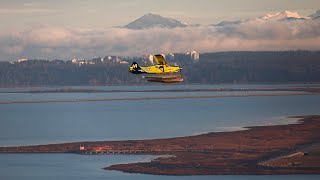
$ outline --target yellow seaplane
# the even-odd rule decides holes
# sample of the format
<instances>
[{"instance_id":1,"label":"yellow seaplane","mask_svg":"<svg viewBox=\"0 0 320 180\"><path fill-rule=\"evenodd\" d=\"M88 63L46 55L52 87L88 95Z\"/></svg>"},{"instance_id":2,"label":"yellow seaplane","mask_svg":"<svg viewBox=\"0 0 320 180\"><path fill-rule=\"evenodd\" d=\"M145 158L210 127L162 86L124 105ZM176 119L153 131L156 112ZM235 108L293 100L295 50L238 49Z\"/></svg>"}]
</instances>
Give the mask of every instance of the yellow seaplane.
<instances>
[{"instance_id":1,"label":"yellow seaplane","mask_svg":"<svg viewBox=\"0 0 320 180\"><path fill-rule=\"evenodd\" d=\"M181 75L174 75L174 73L179 73L182 68L178 66L169 66L166 62L163 55L159 54L160 55L154 55L153 57L154 61L155 59L156 65L148 66L139 66L137 62L133 62L129 69L130 72L134 74L155 74L157 75L149 76L144 76L148 81L153 82L173 83L178 82L182 82L183 80Z\"/></svg>"}]
</instances>

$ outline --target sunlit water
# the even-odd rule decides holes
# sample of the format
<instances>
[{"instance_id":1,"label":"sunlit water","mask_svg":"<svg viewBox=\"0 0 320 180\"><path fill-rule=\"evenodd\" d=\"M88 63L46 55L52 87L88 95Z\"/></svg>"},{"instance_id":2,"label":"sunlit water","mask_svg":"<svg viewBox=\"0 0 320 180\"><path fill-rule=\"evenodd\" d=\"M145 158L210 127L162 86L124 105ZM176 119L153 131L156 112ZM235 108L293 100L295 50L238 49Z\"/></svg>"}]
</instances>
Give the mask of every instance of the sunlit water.
<instances>
[{"instance_id":1,"label":"sunlit water","mask_svg":"<svg viewBox=\"0 0 320 180\"><path fill-rule=\"evenodd\" d=\"M40 144L94 140L115 140L160 138L192 135L215 131L224 131L237 130L247 126L295 123L295 119L288 119L287 116L301 115L320 114L320 95L306 95L292 96L274 96L232 97L205 99L183 99L123 101L82 102L72 103L57 103L5 104L0 105L0 146ZM0 179L130 179L180 179L181 177L129 174L112 171L107 171L100 169L112 164L150 160L152 156L86 156L70 154L0 154ZM126 92L119 93L48 93L40 94L20 93L0 93L0 101L38 100L65 99L137 97L183 96L206 95L227 95L236 92ZM319 176L295 176L206 176L182 177L186 179L282 179L302 179L306 178L318 180ZM185 85L187 86L143 86L115 87L95 87L106 90L115 89L117 90L174 89L180 88L203 89L220 86ZM242 85L234 88L246 88L257 85L246 86ZM6 92L13 89L1 89L2 92ZM280 87L285 87L289 85L275 85ZM260 85L270 87L274 85ZM244 92L251 94L256 92Z\"/></svg>"}]
</instances>

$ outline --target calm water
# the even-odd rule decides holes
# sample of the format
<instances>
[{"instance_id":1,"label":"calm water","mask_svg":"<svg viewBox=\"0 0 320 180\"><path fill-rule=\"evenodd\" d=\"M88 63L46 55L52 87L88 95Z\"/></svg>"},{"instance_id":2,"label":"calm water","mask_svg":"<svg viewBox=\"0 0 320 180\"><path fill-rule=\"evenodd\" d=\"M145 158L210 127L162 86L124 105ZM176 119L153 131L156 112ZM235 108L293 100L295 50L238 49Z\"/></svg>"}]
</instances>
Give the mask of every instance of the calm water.
<instances>
[{"instance_id":1,"label":"calm water","mask_svg":"<svg viewBox=\"0 0 320 180\"><path fill-rule=\"evenodd\" d=\"M240 129L246 126L294 123L295 119L287 119L286 116L299 115L320 114L320 96L314 95L291 96L251 97L236 97L205 99L144 100L136 101L115 101L93 102L63 103L45 103L0 105L0 146L41 144L76 141L96 140L147 139L190 135L214 131L226 131ZM105 171L100 169L110 164L150 160L151 156L86 156L70 154L0 154L0 179L140 179L182 179L180 177L129 174L112 171ZM124 92L122 93L49 93L41 94L19 93L0 93L0 101L32 100L63 99L134 97L181 96L202 95L225 95L224 92L188 92L182 93ZM319 176L294 176L206 176L184 177L184 179L288 179L319 179ZM189 88L194 89L219 88L219 86L182 85L178 86L136 86L124 87L120 86L110 87L97 87L103 89L139 90L152 89L168 89ZM273 87L274 85L242 85L231 87L238 88L259 87L264 86ZM283 88L289 85L275 85ZM6 92L13 89L1 89ZM256 92L245 92L250 94Z\"/></svg>"},{"instance_id":2,"label":"calm water","mask_svg":"<svg viewBox=\"0 0 320 180\"><path fill-rule=\"evenodd\" d=\"M152 157L150 156L145 156L133 155L129 156L111 155L106 156L100 155L90 155L88 156L72 154L0 154L0 178L4 180L80 180L84 179L97 180L116 179L120 180L129 179L139 180L143 179L162 180L177 180L181 179L194 180L233 180L237 179L244 180L271 180L284 180L282 179L298 180L302 179L317 180L320 176L314 175L301 175L279 176L184 176L180 177L172 176L160 176L137 174L131 174L114 171L106 171L100 168L117 163L126 163L140 161L146 161Z\"/></svg>"}]
</instances>

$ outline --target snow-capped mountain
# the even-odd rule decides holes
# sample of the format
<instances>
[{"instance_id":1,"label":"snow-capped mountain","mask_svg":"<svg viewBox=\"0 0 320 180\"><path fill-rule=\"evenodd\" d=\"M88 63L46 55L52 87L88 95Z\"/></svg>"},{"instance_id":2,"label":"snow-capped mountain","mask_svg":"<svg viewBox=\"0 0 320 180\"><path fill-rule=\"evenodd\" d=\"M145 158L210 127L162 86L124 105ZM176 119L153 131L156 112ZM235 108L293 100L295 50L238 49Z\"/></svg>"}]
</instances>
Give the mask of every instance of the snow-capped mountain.
<instances>
[{"instance_id":1,"label":"snow-capped mountain","mask_svg":"<svg viewBox=\"0 0 320 180\"><path fill-rule=\"evenodd\" d=\"M309 19L309 17L305 17L300 15L296 12L286 11L281 12L272 14L267 14L256 19L260 20L273 21L277 21L294 20L304 20Z\"/></svg>"},{"instance_id":2,"label":"snow-capped mountain","mask_svg":"<svg viewBox=\"0 0 320 180\"><path fill-rule=\"evenodd\" d=\"M260 23L276 21L280 22L289 21L302 20L300 21L307 20L320 20L320 10L319 10L315 13L307 17L301 15L297 12L293 12L289 11L285 11L268 14L258 17L247 19L240 20L236 21L221 21L220 23L216 24L212 24L212 26L216 26L218 27L238 25L245 23ZM189 27L197 27L202 25L190 25L184 22L175 19L163 17L159 15L150 13L149 13L124 26L124 28L133 29L138 30L151 28L155 27L166 28Z\"/></svg>"},{"instance_id":3,"label":"snow-capped mountain","mask_svg":"<svg viewBox=\"0 0 320 180\"><path fill-rule=\"evenodd\" d=\"M271 14L267 14L259 17L243 20L235 21L223 21L219 23L214 25L214 26L218 26L235 25L251 22L252 23L259 22L278 21L283 21L302 20L307 20L311 18L309 17L305 17L300 15L296 12L287 11L284 11L280 12ZM316 17L320 17L320 9L317 15L317 13L312 16Z\"/></svg>"},{"instance_id":4,"label":"snow-capped mountain","mask_svg":"<svg viewBox=\"0 0 320 180\"><path fill-rule=\"evenodd\" d=\"M320 19L320 10L318 10L313 14L309 16L309 17L314 20L316 19Z\"/></svg>"},{"instance_id":5,"label":"snow-capped mountain","mask_svg":"<svg viewBox=\"0 0 320 180\"><path fill-rule=\"evenodd\" d=\"M159 15L150 13L148 13L134 21L124 26L124 28L133 29L146 29L155 27L168 28L185 27L189 26L189 24L170 18L163 17Z\"/></svg>"}]
</instances>

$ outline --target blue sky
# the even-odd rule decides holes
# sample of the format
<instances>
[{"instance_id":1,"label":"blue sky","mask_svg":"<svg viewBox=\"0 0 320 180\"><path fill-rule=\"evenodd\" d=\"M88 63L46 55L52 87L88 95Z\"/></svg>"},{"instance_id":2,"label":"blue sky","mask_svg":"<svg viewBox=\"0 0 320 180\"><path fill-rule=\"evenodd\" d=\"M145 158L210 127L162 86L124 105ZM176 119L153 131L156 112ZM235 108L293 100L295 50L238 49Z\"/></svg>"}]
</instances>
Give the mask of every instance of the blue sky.
<instances>
[{"instance_id":1,"label":"blue sky","mask_svg":"<svg viewBox=\"0 0 320 180\"><path fill-rule=\"evenodd\" d=\"M89 27L106 28L114 26L122 26L149 12L159 14L163 16L171 17L191 23L209 24L216 23L223 20L235 20L263 15L263 14L286 10L297 11L301 14L306 16L311 14L320 8L320 0L267 0L269 1L262 0L111 0L33 0L1 0L0 5L0 13L1 29L9 27L13 28L39 24L61 25L68 26L73 26L85 28Z\"/></svg>"},{"instance_id":2,"label":"blue sky","mask_svg":"<svg viewBox=\"0 0 320 180\"><path fill-rule=\"evenodd\" d=\"M307 16L314 13L320 9L320 0L197 0L85 0L0 0L0 61L14 61L19 58L38 59L70 59L75 56L79 58L91 58L95 56L103 57L108 55L131 56L140 56L146 54L171 53L183 53L195 50L201 53L223 51L262 50L320 50L320 20L314 20L283 22L268 21L264 22L249 21L236 26L216 27L207 25L219 23L224 20L231 21L258 17L270 13L276 13L286 10L298 12L301 16ZM153 13L187 22L191 24L201 24L207 26L167 29L154 28L136 31L118 27L125 25L147 13Z\"/></svg>"}]
</instances>

